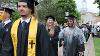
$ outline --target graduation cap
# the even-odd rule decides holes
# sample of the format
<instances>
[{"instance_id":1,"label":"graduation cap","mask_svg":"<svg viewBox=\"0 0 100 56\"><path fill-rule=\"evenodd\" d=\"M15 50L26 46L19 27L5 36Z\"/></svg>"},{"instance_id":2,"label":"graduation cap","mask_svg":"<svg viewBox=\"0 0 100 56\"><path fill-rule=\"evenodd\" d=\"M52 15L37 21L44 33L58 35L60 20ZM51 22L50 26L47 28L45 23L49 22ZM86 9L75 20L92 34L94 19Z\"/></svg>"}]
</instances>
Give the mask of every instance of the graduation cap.
<instances>
[{"instance_id":1,"label":"graduation cap","mask_svg":"<svg viewBox=\"0 0 100 56\"><path fill-rule=\"evenodd\" d=\"M0 11L3 11L4 10L1 6L0 9Z\"/></svg>"},{"instance_id":2,"label":"graduation cap","mask_svg":"<svg viewBox=\"0 0 100 56\"><path fill-rule=\"evenodd\" d=\"M53 19L54 22L55 20L55 18L51 15L47 16L45 18L46 22L48 19Z\"/></svg>"},{"instance_id":3,"label":"graduation cap","mask_svg":"<svg viewBox=\"0 0 100 56\"><path fill-rule=\"evenodd\" d=\"M4 12L6 12L10 14L11 15L13 14L11 13L15 11L14 10L9 8L4 7L0 7L0 20L3 20L4 14Z\"/></svg>"},{"instance_id":4,"label":"graduation cap","mask_svg":"<svg viewBox=\"0 0 100 56\"><path fill-rule=\"evenodd\" d=\"M73 15L72 15L65 16L68 18L66 19L75 20L76 17Z\"/></svg>"},{"instance_id":5,"label":"graduation cap","mask_svg":"<svg viewBox=\"0 0 100 56\"><path fill-rule=\"evenodd\" d=\"M11 16L12 12L16 12L14 10L6 7L1 7L0 10L3 11L4 11L10 14Z\"/></svg>"}]
</instances>

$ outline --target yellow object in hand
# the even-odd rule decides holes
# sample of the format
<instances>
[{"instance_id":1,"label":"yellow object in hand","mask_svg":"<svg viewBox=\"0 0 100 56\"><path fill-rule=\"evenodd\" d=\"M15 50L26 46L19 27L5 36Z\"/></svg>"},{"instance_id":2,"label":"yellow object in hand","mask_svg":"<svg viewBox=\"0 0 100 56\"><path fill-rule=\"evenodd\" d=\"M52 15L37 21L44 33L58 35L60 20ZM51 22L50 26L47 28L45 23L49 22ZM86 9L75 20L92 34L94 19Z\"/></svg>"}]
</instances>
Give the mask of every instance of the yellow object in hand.
<instances>
[{"instance_id":1,"label":"yellow object in hand","mask_svg":"<svg viewBox=\"0 0 100 56\"><path fill-rule=\"evenodd\" d=\"M0 11L0 20L3 20L4 15L4 11Z\"/></svg>"}]
</instances>

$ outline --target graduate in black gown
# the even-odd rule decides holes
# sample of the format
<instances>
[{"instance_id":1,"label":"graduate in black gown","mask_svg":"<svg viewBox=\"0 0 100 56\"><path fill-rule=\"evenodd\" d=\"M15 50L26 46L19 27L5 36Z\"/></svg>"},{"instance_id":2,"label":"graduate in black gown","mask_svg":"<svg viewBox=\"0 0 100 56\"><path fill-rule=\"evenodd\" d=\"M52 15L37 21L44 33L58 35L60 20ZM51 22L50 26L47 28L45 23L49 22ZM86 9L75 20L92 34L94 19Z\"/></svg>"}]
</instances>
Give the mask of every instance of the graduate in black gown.
<instances>
[{"instance_id":1,"label":"graduate in black gown","mask_svg":"<svg viewBox=\"0 0 100 56\"><path fill-rule=\"evenodd\" d=\"M58 37L60 30L58 27L59 26L57 26L53 23L57 20L52 16L50 15L45 17L47 18L45 19L46 21L46 28L48 32L50 37L50 41L53 48L52 49L54 50L55 56L58 56L58 42L59 38Z\"/></svg>"},{"instance_id":2,"label":"graduate in black gown","mask_svg":"<svg viewBox=\"0 0 100 56\"><path fill-rule=\"evenodd\" d=\"M4 44L2 44L5 39L6 36L7 38L7 34L10 33L10 31L9 33L12 23L10 19L10 16L13 14L11 13L15 11L9 8L3 7L1 7L0 11L1 9L1 13L3 13L2 16L1 20L2 18L2 20L0 24L0 55L1 53L2 45Z\"/></svg>"},{"instance_id":3,"label":"graduate in black gown","mask_svg":"<svg viewBox=\"0 0 100 56\"><path fill-rule=\"evenodd\" d=\"M12 26L11 31L11 32L8 36L4 43L5 45L3 46L2 55L3 56L53 56L53 55L50 51L50 42L47 31L46 30L45 26L39 23L38 22L38 21L34 15L33 16L34 12L35 5L39 4L36 2L38 1L32 0L20 0L18 3L18 10L21 16L21 18L15 21Z\"/></svg>"},{"instance_id":4,"label":"graduate in black gown","mask_svg":"<svg viewBox=\"0 0 100 56\"><path fill-rule=\"evenodd\" d=\"M85 38L83 32L80 30L82 29L80 29L76 26L75 21L76 17L74 15L70 15L68 16L67 17L66 23L67 22L68 23L68 27L65 27L59 34L60 41L60 45L64 46L63 47L63 56L83 56L83 52L85 51L84 44L84 40Z\"/></svg>"}]
</instances>

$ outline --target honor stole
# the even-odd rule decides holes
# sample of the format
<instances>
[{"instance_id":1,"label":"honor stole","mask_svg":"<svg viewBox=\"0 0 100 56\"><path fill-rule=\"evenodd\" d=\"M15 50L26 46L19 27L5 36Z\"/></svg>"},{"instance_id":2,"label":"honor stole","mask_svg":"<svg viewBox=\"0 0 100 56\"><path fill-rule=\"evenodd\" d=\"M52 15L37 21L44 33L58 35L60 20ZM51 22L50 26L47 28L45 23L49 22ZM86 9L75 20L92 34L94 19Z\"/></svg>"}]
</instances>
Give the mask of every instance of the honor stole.
<instances>
[{"instance_id":1,"label":"honor stole","mask_svg":"<svg viewBox=\"0 0 100 56\"><path fill-rule=\"evenodd\" d=\"M36 17L32 16L31 21L29 27L28 40L28 47L27 56L36 56L36 40L37 30L38 24L38 20L34 18ZM14 48L14 56L17 56L17 42L18 44L17 35L18 28L20 21L20 19L16 20L12 26L11 32L11 36ZM33 44L34 44L34 45L33 46Z\"/></svg>"}]
</instances>

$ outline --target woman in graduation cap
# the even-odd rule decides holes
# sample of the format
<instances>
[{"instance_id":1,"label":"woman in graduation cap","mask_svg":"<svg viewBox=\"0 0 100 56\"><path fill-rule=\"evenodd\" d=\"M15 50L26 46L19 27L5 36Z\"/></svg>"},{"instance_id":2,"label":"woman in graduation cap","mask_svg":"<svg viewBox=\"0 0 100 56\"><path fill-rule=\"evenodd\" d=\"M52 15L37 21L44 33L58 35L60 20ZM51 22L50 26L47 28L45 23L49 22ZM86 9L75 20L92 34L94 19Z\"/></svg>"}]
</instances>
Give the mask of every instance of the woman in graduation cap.
<instances>
[{"instance_id":1,"label":"woman in graduation cap","mask_svg":"<svg viewBox=\"0 0 100 56\"><path fill-rule=\"evenodd\" d=\"M9 32L10 34L10 31L12 23L10 19L10 16L13 14L11 13L15 11L9 8L3 7L1 7L0 10L0 17L1 21L0 26L0 55L1 53L1 49L3 45L3 43L5 39L8 35Z\"/></svg>"},{"instance_id":2,"label":"woman in graduation cap","mask_svg":"<svg viewBox=\"0 0 100 56\"><path fill-rule=\"evenodd\" d=\"M52 52L54 51L55 56L58 56L58 42L59 38L58 37L60 30L61 29L57 26L56 25L55 23L56 21L55 17L51 16L53 15L49 15L44 18L46 18L45 21L46 21L45 24L47 26L45 26L49 34L50 38L50 42L53 48L52 47L53 51Z\"/></svg>"},{"instance_id":3,"label":"woman in graduation cap","mask_svg":"<svg viewBox=\"0 0 100 56\"><path fill-rule=\"evenodd\" d=\"M2 56L51 56L49 55L50 51L49 53L50 43L49 38L46 30L44 26L45 25L40 24L34 15L34 9L35 7L38 3L34 0L20 0L18 3L17 7L20 15L21 15L21 18L20 18L13 23L11 30L11 34L8 35L9 39L6 39L6 43L4 43L8 45L5 45L2 53Z\"/></svg>"}]
</instances>

